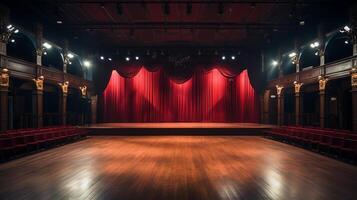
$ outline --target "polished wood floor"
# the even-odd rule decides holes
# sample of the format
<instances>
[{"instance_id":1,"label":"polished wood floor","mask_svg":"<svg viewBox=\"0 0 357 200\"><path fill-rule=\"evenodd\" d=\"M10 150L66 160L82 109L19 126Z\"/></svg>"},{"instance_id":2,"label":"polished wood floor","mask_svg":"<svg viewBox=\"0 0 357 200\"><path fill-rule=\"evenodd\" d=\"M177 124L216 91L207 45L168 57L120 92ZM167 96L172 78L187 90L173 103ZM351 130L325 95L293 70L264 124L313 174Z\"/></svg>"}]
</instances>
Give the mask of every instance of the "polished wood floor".
<instances>
[{"instance_id":1,"label":"polished wood floor","mask_svg":"<svg viewBox=\"0 0 357 200\"><path fill-rule=\"evenodd\" d=\"M244 128L256 129L259 128L273 128L277 126L267 124L251 123L217 123L211 122L213 123L203 122L176 122L172 123L168 122L163 122L165 123L102 123L94 124L89 127L94 128L133 128L160 129L181 128L188 128L193 129L200 128L204 128L208 129L211 128L218 129L216 128L225 129L230 129L235 128L233 129Z\"/></svg>"},{"instance_id":2,"label":"polished wood floor","mask_svg":"<svg viewBox=\"0 0 357 200\"><path fill-rule=\"evenodd\" d=\"M154 200L163 199L167 200L184 199L246 199L317 200L357 199L357 167L344 163L298 148L274 141L258 137L238 136L143 136L141 137L94 137L75 143L67 145L29 156L6 163L0 165L0 199L104 199L150 199Z\"/></svg>"}]
</instances>

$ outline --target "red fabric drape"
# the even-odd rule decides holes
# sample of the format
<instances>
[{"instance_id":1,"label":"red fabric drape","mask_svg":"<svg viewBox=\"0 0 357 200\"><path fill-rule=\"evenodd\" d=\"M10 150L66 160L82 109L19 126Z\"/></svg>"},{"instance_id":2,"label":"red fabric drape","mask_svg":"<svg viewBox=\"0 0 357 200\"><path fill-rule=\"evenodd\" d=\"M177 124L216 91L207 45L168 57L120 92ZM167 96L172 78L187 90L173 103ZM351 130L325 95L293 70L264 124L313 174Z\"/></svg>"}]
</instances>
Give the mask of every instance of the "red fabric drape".
<instances>
[{"instance_id":1,"label":"red fabric drape","mask_svg":"<svg viewBox=\"0 0 357 200\"><path fill-rule=\"evenodd\" d=\"M142 66L135 76L131 77L124 77L119 75L117 71L113 70L110 80L103 94L104 100L104 122L198 122L202 121L213 122L258 122L259 118L259 105L257 96L248 78L247 70L242 71L239 75L230 78L225 76L216 68L208 71L202 70L194 72L191 78L183 83L178 83L170 79L161 69L151 72Z\"/></svg>"}]
</instances>

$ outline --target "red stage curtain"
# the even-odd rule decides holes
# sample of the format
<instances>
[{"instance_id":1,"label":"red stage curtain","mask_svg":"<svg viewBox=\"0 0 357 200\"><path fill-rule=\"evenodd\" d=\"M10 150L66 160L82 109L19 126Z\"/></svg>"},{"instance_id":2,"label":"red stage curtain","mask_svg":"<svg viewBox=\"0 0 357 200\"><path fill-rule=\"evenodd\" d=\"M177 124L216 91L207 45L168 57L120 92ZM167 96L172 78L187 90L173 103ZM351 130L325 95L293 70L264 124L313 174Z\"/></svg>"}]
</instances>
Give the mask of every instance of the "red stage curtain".
<instances>
[{"instance_id":1,"label":"red stage curtain","mask_svg":"<svg viewBox=\"0 0 357 200\"><path fill-rule=\"evenodd\" d=\"M141 67L135 75L130 77L123 77L113 69L110 80L103 94L104 100L104 122L212 122L258 122L259 118L259 105L257 96L249 80L247 70L243 70L240 74L234 77L225 77L217 67L209 70L202 69L194 72L191 78L182 83L178 83L170 78L161 68L155 71L148 71L145 67Z\"/></svg>"}]
</instances>

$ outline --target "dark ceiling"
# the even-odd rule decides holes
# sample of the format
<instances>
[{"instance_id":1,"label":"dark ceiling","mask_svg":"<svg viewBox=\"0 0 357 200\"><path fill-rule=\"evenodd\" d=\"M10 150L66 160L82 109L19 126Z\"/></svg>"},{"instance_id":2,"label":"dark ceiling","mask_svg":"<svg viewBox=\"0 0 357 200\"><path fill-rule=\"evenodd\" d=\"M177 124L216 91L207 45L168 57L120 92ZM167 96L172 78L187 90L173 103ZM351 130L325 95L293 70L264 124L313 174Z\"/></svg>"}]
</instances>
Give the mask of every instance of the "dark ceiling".
<instances>
[{"instance_id":1,"label":"dark ceiling","mask_svg":"<svg viewBox=\"0 0 357 200\"><path fill-rule=\"evenodd\" d=\"M278 1L210 1L206 0L198 1L134 1L99 1L89 0L37 1L22 1L10 0L2 3L9 8L11 21L24 27L30 28L34 26L34 22L40 22L44 25L45 37L60 44L64 38L68 39L71 49L86 53L102 52L129 47L174 47L179 45L201 47L249 46L256 48L268 48L279 46L292 46L294 38L298 38L301 43L316 37L318 24L323 23L326 30L332 29L342 25L348 21L351 2L330 0L322 1L304 0ZM61 20L62 24L56 22Z\"/></svg>"}]
</instances>

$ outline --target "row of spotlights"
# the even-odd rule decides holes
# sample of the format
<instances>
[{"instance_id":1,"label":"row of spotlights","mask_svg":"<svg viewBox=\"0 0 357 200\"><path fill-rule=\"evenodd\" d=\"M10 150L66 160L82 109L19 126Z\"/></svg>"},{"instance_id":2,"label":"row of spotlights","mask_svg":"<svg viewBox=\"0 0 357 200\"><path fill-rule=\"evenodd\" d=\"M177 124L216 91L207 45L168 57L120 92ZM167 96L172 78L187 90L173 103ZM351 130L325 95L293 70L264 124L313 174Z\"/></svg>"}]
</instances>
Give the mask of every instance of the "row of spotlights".
<instances>
[{"instance_id":1,"label":"row of spotlights","mask_svg":"<svg viewBox=\"0 0 357 200\"><path fill-rule=\"evenodd\" d=\"M12 25L10 23L7 27L7 28L10 32L14 31L12 32L17 33L19 32L19 29L14 29L16 28Z\"/></svg>"},{"instance_id":2,"label":"row of spotlights","mask_svg":"<svg viewBox=\"0 0 357 200\"><path fill-rule=\"evenodd\" d=\"M67 56L67 57L71 59L75 56L71 53L68 53Z\"/></svg>"},{"instance_id":3,"label":"row of spotlights","mask_svg":"<svg viewBox=\"0 0 357 200\"><path fill-rule=\"evenodd\" d=\"M342 27L344 28L340 30L341 33L348 32L352 31L351 30L351 28L350 27L346 25L347 26Z\"/></svg>"},{"instance_id":4,"label":"row of spotlights","mask_svg":"<svg viewBox=\"0 0 357 200\"><path fill-rule=\"evenodd\" d=\"M105 60L105 57L104 56L100 56L101 61L102 60ZM112 61L112 58L109 57L108 60L111 61Z\"/></svg>"},{"instance_id":5,"label":"row of spotlights","mask_svg":"<svg viewBox=\"0 0 357 200\"><path fill-rule=\"evenodd\" d=\"M226 56L222 56L221 58L222 60L226 60ZM231 60L235 60L236 57L235 56L231 56Z\"/></svg>"},{"instance_id":6,"label":"row of spotlights","mask_svg":"<svg viewBox=\"0 0 357 200\"><path fill-rule=\"evenodd\" d=\"M43 43L43 47L45 47L47 49L51 49L52 47L52 45L46 42Z\"/></svg>"},{"instance_id":7,"label":"row of spotlights","mask_svg":"<svg viewBox=\"0 0 357 200\"><path fill-rule=\"evenodd\" d=\"M125 59L126 61L130 61L130 57L126 57ZM137 56L135 56L135 60L139 60L139 57Z\"/></svg>"},{"instance_id":8,"label":"row of spotlights","mask_svg":"<svg viewBox=\"0 0 357 200\"><path fill-rule=\"evenodd\" d=\"M100 56L100 60L105 60L105 57L104 56ZM125 57L126 62L127 61L130 61L130 57ZM135 58L134 56L135 60L139 60L139 56L135 56ZM108 58L109 61L112 61L112 58Z\"/></svg>"},{"instance_id":9,"label":"row of spotlights","mask_svg":"<svg viewBox=\"0 0 357 200\"><path fill-rule=\"evenodd\" d=\"M290 58L292 58L296 56L297 55L296 52L291 52L289 55Z\"/></svg>"},{"instance_id":10,"label":"row of spotlights","mask_svg":"<svg viewBox=\"0 0 357 200\"><path fill-rule=\"evenodd\" d=\"M311 48L315 48L319 46L320 44L320 43L316 41L316 42L311 43L310 46Z\"/></svg>"}]
</instances>

